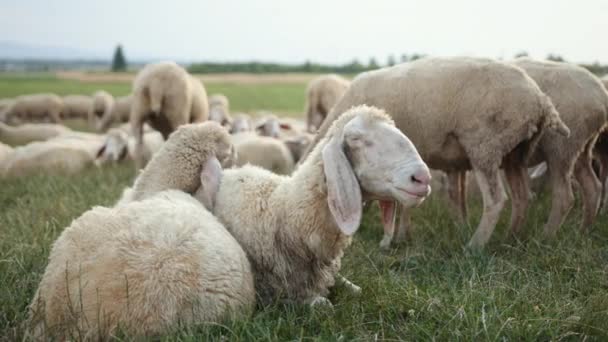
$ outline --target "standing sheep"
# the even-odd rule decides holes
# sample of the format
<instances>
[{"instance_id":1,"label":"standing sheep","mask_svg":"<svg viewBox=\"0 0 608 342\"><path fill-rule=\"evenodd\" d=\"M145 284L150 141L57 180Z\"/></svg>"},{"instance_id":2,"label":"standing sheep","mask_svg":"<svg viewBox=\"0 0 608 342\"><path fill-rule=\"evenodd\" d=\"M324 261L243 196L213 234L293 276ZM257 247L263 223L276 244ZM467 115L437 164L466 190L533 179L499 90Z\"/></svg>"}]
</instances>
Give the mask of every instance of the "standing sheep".
<instances>
[{"instance_id":1,"label":"standing sheep","mask_svg":"<svg viewBox=\"0 0 608 342\"><path fill-rule=\"evenodd\" d=\"M143 165L143 160L140 152L143 147L143 125L147 122L155 129L159 131L166 140L171 132L181 125L189 123L200 122L207 120L208 114L208 106L206 92L201 82L187 73L185 69L173 62L162 62L146 65L138 74L133 83L133 98L130 122L135 137L137 141L136 148L136 166L139 170Z\"/></svg>"},{"instance_id":2,"label":"standing sheep","mask_svg":"<svg viewBox=\"0 0 608 342\"><path fill-rule=\"evenodd\" d=\"M114 100L109 110L105 112L98 122L96 127L97 131L103 132L107 130L112 124L117 123L128 123L130 118L132 99L131 95L119 97Z\"/></svg>"},{"instance_id":3,"label":"standing sheep","mask_svg":"<svg viewBox=\"0 0 608 342\"><path fill-rule=\"evenodd\" d=\"M210 212L222 174L219 161L231 157L231 148L224 146L229 140L227 132L216 125L206 124L181 126L170 138L137 179L134 188L139 197L123 201L113 208L95 207L72 222L55 242L49 257L49 262L30 307L29 325L33 336L63 340L76 336L82 339L108 339L120 329L128 334L149 337L166 333L180 326L213 322L250 313L256 301L251 267L242 248ZM193 193L205 206L187 193L191 185L195 186ZM165 174L166 162L178 173Z\"/></svg>"},{"instance_id":4,"label":"standing sheep","mask_svg":"<svg viewBox=\"0 0 608 342\"><path fill-rule=\"evenodd\" d=\"M209 97L209 120L217 122L221 124L222 126L227 127L231 125L232 119L230 115L229 104L228 98L222 94L214 94Z\"/></svg>"},{"instance_id":5,"label":"standing sheep","mask_svg":"<svg viewBox=\"0 0 608 342\"><path fill-rule=\"evenodd\" d=\"M316 131L320 126L325 118L332 108L339 100L349 87L350 82L342 77L335 74L329 74L320 76L310 81L307 88L307 103L306 107L307 125L307 129L312 133Z\"/></svg>"},{"instance_id":6,"label":"standing sheep","mask_svg":"<svg viewBox=\"0 0 608 342\"><path fill-rule=\"evenodd\" d=\"M507 198L500 177L499 168L503 165L511 184L526 184L526 161L546 127L565 136L569 134L568 129L561 120L551 101L522 69L508 64L488 59L457 57L453 58L425 58L412 62L363 73L356 77L348 90L326 119L311 146L312 149L340 113L355 105L367 104L383 108L392 114L397 127L410 138L429 167L450 173L473 169L482 194L484 208L480 223L468 246L473 247L483 247L490 238ZM522 222L518 220L525 208L521 203L527 201L528 192L527 187L519 186L511 189L513 200L511 227L515 231ZM390 224L385 225L385 236L392 236L394 227ZM406 226L402 224L397 236L404 237Z\"/></svg>"},{"instance_id":7,"label":"standing sheep","mask_svg":"<svg viewBox=\"0 0 608 342\"><path fill-rule=\"evenodd\" d=\"M284 299L301 303L328 304L326 296L339 270L344 249L350 244L351 237L359 227L362 211L362 201L373 198L389 201L397 200L406 207L418 204L429 194L430 173L410 141L397 129L389 116L377 108L361 106L353 108L338 118L309 157L290 177L277 175L253 166L225 170L217 195L214 213L245 250L253 267L257 295L263 303ZM338 277L354 291L358 288ZM394 211L387 207L385 215L390 216Z\"/></svg>"},{"instance_id":8,"label":"standing sheep","mask_svg":"<svg viewBox=\"0 0 608 342\"><path fill-rule=\"evenodd\" d=\"M69 95L62 98L64 105L61 114L61 119L81 119L86 120L89 118L89 114L93 105L93 100L90 96L80 95Z\"/></svg>"},{"instance_id":9,"label":"standing sheep","mask_svg":"<svg viewBox=\"0 0 608 342\"><path fill-rule=\"evenodd\" d=\"M63 134L65 134L72 131L70 129L62 125L56 124L25 124L17 126L10 126L0 122L0 142L14 146L19 145L24 145L36 141L45 141Z\"/></svg>"},{"instance_id":10,"label":"standing sheep","mask_svg":"<svg viewBox=\"0 0 608 342\"><path fill-rule=\"evenodd\" d=\"M25 95L17 97L10 107L7 108L4 113L5 121L10 124L14 124L26 122L44 122L61 123L61 115L63 108L63 102L61 98L54 94L35 94L33 95Z\"/></svg>"}]
</instances>

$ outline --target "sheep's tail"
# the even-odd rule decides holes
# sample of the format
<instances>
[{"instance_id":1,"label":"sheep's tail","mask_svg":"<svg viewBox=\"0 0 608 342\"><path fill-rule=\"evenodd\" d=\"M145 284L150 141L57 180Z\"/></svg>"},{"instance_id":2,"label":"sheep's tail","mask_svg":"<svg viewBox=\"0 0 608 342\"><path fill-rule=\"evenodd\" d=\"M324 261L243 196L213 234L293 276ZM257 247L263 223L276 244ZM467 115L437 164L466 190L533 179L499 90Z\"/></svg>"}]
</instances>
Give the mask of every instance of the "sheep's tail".
<instances>
[{"instance_id":1,"label":"sheep's tail","mask_svg":"<svg viewBox=\"0 0 608 342\"><path fill-rule=\"evenodd\" d=\"M543 95L541 102L542 110L545 115L545 119L547 124L546 127L553 130L557 133L565 137L569 137L570 131L566 124L562 121L558 112L553 104L551 100L547 95Z\"/></svg>"},{"instance_id":2,"label":"sheep's tail","mask_svg":"<svg viewBox=\"0 0 608 342\"><path fill-rule=\"evenodd\" d=\"M163 95L163 87L161 82L152 82L148 85L147 90L149 102L150 110L152 112L158 114L162 111Z\"/></svg>"}]
</instances>

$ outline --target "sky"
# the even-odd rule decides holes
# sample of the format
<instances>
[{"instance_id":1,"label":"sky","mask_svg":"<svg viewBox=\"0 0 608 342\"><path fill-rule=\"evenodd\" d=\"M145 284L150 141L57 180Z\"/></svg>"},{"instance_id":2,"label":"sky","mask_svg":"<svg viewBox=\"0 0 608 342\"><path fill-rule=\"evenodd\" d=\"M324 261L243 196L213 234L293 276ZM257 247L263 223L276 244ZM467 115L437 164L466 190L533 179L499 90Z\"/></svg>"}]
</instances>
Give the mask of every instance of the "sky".
<instances>
[{"instance_id":1,"label":"sky","mask_svg":"<svg viewBox=\"0 0 608 342\"><path fill-rule=\"evenodd\" d=\"M309 0L303 1L281 0L215 0L175 0L167 1L145 0L0 0L0 40L27 44L75 48L109 58L116 44L121 43L128 59L173 59L181 61L269 61L299 63L307 60L324 63L346 63L356 58L365 63L373 56L383 65L388 56L417 53L446 56L463 55L508 58L521 51L526 51L535 58L544 58L550 53L559 54L571 62L608 62L608 0L469 0L447 1L423 0L418 1L400 0Z\"/></svg>"}]
</instances>

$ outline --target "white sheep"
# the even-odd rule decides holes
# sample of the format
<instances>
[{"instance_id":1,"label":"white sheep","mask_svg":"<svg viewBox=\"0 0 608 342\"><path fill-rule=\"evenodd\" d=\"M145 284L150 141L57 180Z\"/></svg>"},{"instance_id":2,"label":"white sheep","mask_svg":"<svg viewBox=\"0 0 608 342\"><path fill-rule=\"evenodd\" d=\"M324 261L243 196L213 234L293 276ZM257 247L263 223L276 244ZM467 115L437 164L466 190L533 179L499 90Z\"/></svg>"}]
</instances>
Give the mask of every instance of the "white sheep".
<instances>
[{"instance_id":1,"label":"white sheep","mask_svg":"<svg viewBox=\"0 0 608 342\"><path fill-rule=\"evenodd\" d=\"M397 129L389 116L377 108L361 106L353 108L339 117L309 157L290 177L277 175L254 166L225 170L216 199L214 213L241 245L247 254L254 270L256 292L261 301L265 303L278 299L314 304L330 302L325 298L339 269L344 249L350 244L352 234L358 229L362 213L362 201L374 198L390 201L396 200L405 206L418 205L429 193L430 172L410 141Z\"/></svg>"},{"instance_id":2,"label":"white sheep","mask_svg":"<svg viewBox=\"0 0 608 342\"><path fill-rule=\"evenodd\" d=\"M225 95L221 94L214 94L209 97L209 120L214 121L220 123L223 127L228 127L231 125L232 121L229 108L229 100Z\"/></svg>"},{"instance_id":3,"label":"white sheep","mask_svg":"<svg viewBox=\"0 0 608 342\"><path fill-rule=\"evenodd\" d=\"M522 222L518 220L525 206L519 205L529 197L527 188L515 185L525 181L526 161L546 128L565 136L570 133L550 100L523 70L507 63L481 58L456 57L452 58L425 58L415 61L360 74L354 79L349 88L321 126L318 137L322 137L338 114L355 105L366 104L383 108L392 114L398 128L412 140L422 157L432 168L452 172L473 169L483 197L483 214L477 229L469 243L470 248L485 246L491 236L507 198L500 177L500 168L502 164L510 181L513 207L511 227L515 232ZM385 236L393 236L394 226L385 224ZM406 226L400 225L400 231L405 230ZM318 142L316 137L311 146ZM398 233L399 238L407 235Z\"/></svg>"},{"instance_id":4,"label":"white sheep","mask_svg":"<svg viewBox=\"0 0 608 342\"><path fill-rule=\"evenodd\" d=\"M208 106L206 92L200 80L188 74L184 68L172 62L160 62L145 66L138 74L133 82L133 96L130 121L134 135L137 139L136 150L136 166L139 170L143 165L143 161L139 151L143 148L143 126L146 122L161 133L165 139L178 127L183 124L206 121L208 114Z\"/></svg>"},{"instance_id":5,"label":"white sheep","mask_svg":"<svg viewBox=\"0 0 608 342\"><path fill-rule=\"evenodd\" d=\"M235 240L206 208L212 209L222 174L220 160L230 163L233 153L227 132L213 122L195 125L186 125L179 128L137 178L130 196L112 208L95 207L74 221L62 233L53 246L47 267L30 307L29 325L34 337L56 338L62 340L75 336L86 339L105 339L113 335L118 329L140 337L166 333L179 326L215 322L249 313L255 303L255 294L251 267L243 250ZM167 162L174 173L165 174Z\"/></svg>"},{"instance_id":6,"label":"white sheep","mask_svg":"<svg viewBox=\"0 0 608 342\"><path fill-rule=\"evenodd\" d=\"M109 162L118 162L127 158L130 160L135 160L135 146L136 142L134 137L129 135L130 131L119 128L112 128L107 132L105 142L97 154L97 164L103 164ZM143 160L147 163L156 152L160 149L164 142L162 135L158 132L153 130L144 132L143 139Z\"/></svg>"},{"instance_id":7,"label":"white sheep","mask_svg":"<svg viewBox=\"0 0 608 342\"><path fill-rule=\"evenodd\" d=\"M253 126L251 118L248 114L242 113L235 113L234 117L230 126L230 133L235 134L245 132L249 132L253 130Z\"/></svg>"},{"instance_id":8,"label":"white sheep","mask_svg":"<svg viewBox=\"0 0 608 342\"><path fill-rule=\"evenodd\" d=\"M111 94L104 90L100 90L93 93L92 98L92 104L89 110L88 119L91 127L95 127L100 119L107 115L111 108L114 102L114 98Z\"/></svg>"},{"instance_id":9,"label":"white sheep","mask_svg":"<svg viewBox=\"0 0 608 342\"><path fill-rule=\"evenodd\" d=\"M97 131L103 132L107 130L112 124L119 123L128 123L130 118L132 99L132 95L127 95L115 99L109 109L110 110L105 111L103 115L98 122L96 127Z\"/></svg>"},{"instance_id":10,"label":"white sheep","mask_svg":"<svg viewBox=\"0 0 608 342\"><path fill-rule=\"evenodd\" d=\"M0 142L0 170L1 170L5 160L6 159L12 154L13 150L13 149L11 146L4 144Z\"/></svg>"},{"instance_id":11,"label":"white sheep","mask_svg":"<svg viewBox=\"0 0 608 342\"><path fill-rule=\"evenodd\" d=\"M86 120L89 118L89 114L93 105L93 98L89 96L81 95L67 95L62 98L63 104L63 108L61 114L61 119L81 119Z\"/></svg>"},{"instance_id":12,"label":"white sheep","mask_svg":"<svg viewBox=\"0 0 608 342\"><path fill-rule=\"evenodd\" d=\"M10 124L16 124L26 122L46 122L61 123L61 113L64 105L62 100L58 95L47 93L42 94L24 95L17 97L14 101L4 112L4 121Z\"/></svg>"},{"instance_id":13,"label":"white sheep","mask_svg":"<svg viewBox=\"0 0 608 342\"><path fill-rule=\"evenodd\" d=\"M311 133L316 131L320 126L325 118L332 108L339 100L349 87L351 82L338 75L334 74L330 74L320 76L310 81L307 88L307 102L306 106L307 128Z\"/></svg>"},{"instance_id":14,"label":"white sheep","mask_svg":"<svg viewBox=\"0 0 608 342\"><path fill-rule=\"evenodd\" d=\"M0 142L14 146L19 145L24 145L36 141L44 141L66 133L71 132L71 130L63 125L55 124L25 124L17 126L10 126L0 122Z\"/></svg>"},{"instance_id":15,"label":"white sheep","mask_svg":"<svg viewBox=\"0 0 608 342\"><path fill-rule=\"evenodd\" d=\"M256 135L251 132L244 132L232 136L233 143L237 152L237 160L236 165L241 166L249 164L258 166L277 174L286 175L291 174L295 163L289 148L286 144L279 140L274 138Z\"/></svg>"}]
</instances>

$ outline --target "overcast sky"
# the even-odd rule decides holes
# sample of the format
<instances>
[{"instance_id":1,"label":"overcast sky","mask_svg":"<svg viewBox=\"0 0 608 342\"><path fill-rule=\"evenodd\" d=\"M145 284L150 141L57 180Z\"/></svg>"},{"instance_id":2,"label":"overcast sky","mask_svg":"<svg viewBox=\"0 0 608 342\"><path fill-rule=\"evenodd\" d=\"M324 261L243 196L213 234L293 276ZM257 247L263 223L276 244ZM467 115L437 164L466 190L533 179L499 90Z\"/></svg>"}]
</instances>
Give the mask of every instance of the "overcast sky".
<instances>
[{"instance_id":1,"label":"overcast sky","mask_svg":"<svg viewBox=\"0 0 608 342\"><path fill-rule=\"evenodd\" d=\"M375 56L383 65L388 55L393 54L398 58L401 54L422 53L437 55L468 55L509 58L519 51L525 50L535 57L544 57L549 53L562 54L567 60L581 62L601 61L608 64L608 0L505 0L501 1L479 0L434 1L380 0L365 1L351 0L309 0L303 1L281 0L169 0L165 1L147 0L0 0L0 41L11 41L36 45L64 46L89 51L99 55L110 55L115 45L122 42L128 58L235 61L258 60L288 62L302 62L306 60L328 63L344 63L356 58L364 62Z\"/></svg>"}]
</instances>

